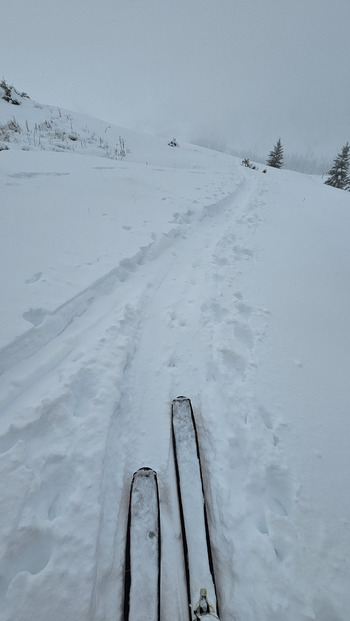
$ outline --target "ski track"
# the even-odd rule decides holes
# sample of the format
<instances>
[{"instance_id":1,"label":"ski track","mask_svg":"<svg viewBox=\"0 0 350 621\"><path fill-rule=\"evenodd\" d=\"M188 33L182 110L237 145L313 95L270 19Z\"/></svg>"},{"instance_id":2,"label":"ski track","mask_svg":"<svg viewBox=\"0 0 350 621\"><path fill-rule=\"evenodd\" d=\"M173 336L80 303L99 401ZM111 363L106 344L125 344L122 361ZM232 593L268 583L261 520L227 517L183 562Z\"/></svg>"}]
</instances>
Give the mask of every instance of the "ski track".
<instances>
[{"instance_id":1,"label":"ski track","mask_svg":"<svg viewBox=\"0 0 350 621\"><path fill-rule=\"evenodd\" d=\"M284 593L287 587L281 564L299 544L292 519L299 488L284 465L278 437L278 420L254 402L252 383L255 366L254 349L268 328L268 308L253 306L242 292L241 274L259 257L253 233L262 219L264 178L241 173L241 182L222 200L194 214L186 214L169 233L119 265L0 351L1 386L3 395L0 443L0 460L10 451L4 532L7 520L16 521L19 537L7 547L7 581L2 580L0 594L19 599L17 620L59 618L67 611L67 619L96 621L122 619L125 541L130 483L134 472L145 465L158 472L162 541L161 619L171 610L173 620L186 618L186 589L182 561L182 546L170 433L170 401L180 393L191 397L197 422L221 620L252 621L260 617L254 601L248 599L254 581L257 600L268 610L272 582L274 586L274 609L270 608L269 621L292 620ZM54 598L56 608L38 610L41 589L48 590L63 582L70 585L71 598ZM73 563L65 576L53 572L65 555L89 560L85 563ZM300 620L314 618L300 594L294 593ZM23 498L11 493L11 476L22 480ZM215 417L220 416L227 433L217 435ZM266 558L275 571L263 580ZM49 444L52 433L59 448L52 455ZM235 544L235 539L246 541L245 556ZM15 621L5 607L3 621ZM72 521L71 536L66 535L66 522ZM227 506L237 506L237 511L227 516ZM233 601L243 615L234 616ZM89 539L80 537L80 530L89 533ZM222 470L228 471L222 488ZM29 506L41 508L35 515ZM68 359L70 375L64 369ZM227 411L228 394L232 407ZM192 259L188 265L189 247Z\"/></svg>"},{"instance_id":2,"label":"ski track","mask_svg":"<svg viewBox=\"0 0 350 621\"><path fill-rule=\"evenodd\" d=\"M20 592L18 611L26 604L26 615L30 615L31 605L26 601L33 576L41 576L37 582L43 590L51 585L50 556L57 562L68 544L60 539L59 518L64 512L74 525L69 551L72 555L83 545L95 561L85 578L91 586L92 598L74 568L66 578L75 590L79 605L72 602L60 602L79 618L86 618L86 609L91 619L113 618L122 605L123 572L127 500L132 473L143 464L154 462L165 478L172 469L169 457L169 404L173 394L168 379L164 384L160 375L164 361L161 352L164 343L159 343L151 357L152 335L149 314L164 321L166 333L176 325L181 299L164 309L163 289L171 264L177 273L178 257L173 247L190 243L187 239L198 223L192 214L179 217L180 224L160 241L140 250L134 257L122 261L119 266L43 319L39 324L0 351L2 408L0 451L4 457L11 450L13 467L8 477L19 476L23 482L23 499L14 498L9 485L5 521L17 515L19 532L23 531L26 541L34 531L35 549L44 549L39 567L33 551L26 553L26 544L9 547L7 582L0 583L3 594L8 590L11 599ZM169 540L179 539L179 522L176 529L176 501L163 486L163 498L169 496L162 517L168 525ZM163 423L165 437L161 462L148 441L149 431L157 420ZM203 210L199 223L202 227L215 211L219 212L232 202L230 196L219 203ZM148 364L149 395L139 395L134 387ZM53 456L43 438L49 439L51 433L62 438L62 451ZM79 520L91 523L91 537L88 542L79 540ZM176 365L176 357L169 342L167 366L170 376ZM39 515L24 515L31 502L42 506ZM97 447L101 437L105 437L106 449L101 463ZM94 471L95 476L87 490L83 469ZM33 561L18 567L14 559L27 556ZM180 549L171 555L181 567L181 553ZM64 427L74 428L68 441L64 436ZM98 520L93 509L96 496L100 507ZM152 415L146 424L144 402ZM41 483L37 484L35 472L40 470ZM65 371L65 361L69 361L70 376ZM162 401L159 396L161 389L165 390ZM157 260L162 255L162 270ZM177 596L181 602L181 587ZM183 579L180 571L177 582ZM148 270L152 280L147 280Z\"/></svg>"},{"instance_id":3,"label":"ski track","mask_svg":"<svg viewBox=\"0 0 350 621\"><path fill-rule=\"evenodd\" d=\"M188 266L182 257L186 256L185 247L194 243L189 230L176 237L176 242L163 253L161 265L157 264L152 281L148 282L138 307L132 356L124 368L120 400L116 407L108 438L103 479L106 490L103 495L104 515L109 516L115 514L119 504L125 507L132 475L139 467L147 466L157 470L159 479L162 528L162 580L161 615L165 616L175 592L178 599L179 620L186 614L186 592L183 571L174 576L174 566L182 567L182 546L176 493L172 451L170 440L170 404L174 395L181 391L184 384L187 368L198 375L200 361L191 364L191 339L198 338L201 313L199 301L206 286L202 276L200 282L194 277L196 265L201 265L202 249L202 229L198 236L197 247L193 246L194 262L189 274ZM109 550L109 571L102 572L99 567L106 563L106 555L98 545L97 571L101 594L102 584L106 585L106 573L113 578L110 582L110 610L120 607L122 591L122 572L124 549L124 528L119 528L115 551ZM220 216L231 208L232 197L214 206L205 209L199 226L206 231L207 245L213 244L211 218ZM126 438L130 449L126 451L122 482L119 473L115 473L115 452L121 438ZM105 585L102 596L97 601L95 588L94 618L104 618L106 603L109 599ZM108 518L100 523L99 534L100 540L110 543L112 534L107 531L112 527ZM110 493L111 488L116 489L115 477L119 477L119 485L122 502ZM120 592L116 592L114 571L119 571L117 582L121 585ZM154 438L154 429L162 439L161 446ZM120 521L125 527L126 516L124 508ZM147 386L146 390L139 390L137 386ZM187 378L187 390L192 389ZM227 218L224 214L223 226Z\"/></svg>"}]
</instances>

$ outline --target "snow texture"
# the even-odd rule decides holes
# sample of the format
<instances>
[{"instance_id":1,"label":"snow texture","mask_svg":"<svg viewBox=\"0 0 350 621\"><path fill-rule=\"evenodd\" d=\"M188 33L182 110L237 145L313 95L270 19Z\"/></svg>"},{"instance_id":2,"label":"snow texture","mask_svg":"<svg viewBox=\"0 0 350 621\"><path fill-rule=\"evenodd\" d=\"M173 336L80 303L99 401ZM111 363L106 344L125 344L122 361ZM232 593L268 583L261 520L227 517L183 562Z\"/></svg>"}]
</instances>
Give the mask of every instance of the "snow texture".
<instances>
[{"instance_id":1,"label":"snow texture","mask_svg":"<svg viewBox=\"0 0 350 621\"><path fill-rule=\"evenodd\" d=\"M348 621L350 605L349 384L350 352L349 232L350 228L350 194L324 185L320 179L280 170L250 170L233 157L185 144L173 149L163 140L126 131L71 113L76 149L44 150L31 138L31 127L67 113L27 101L18 107L0 99L0 123L6 124L14 115L22 129L0 154L1 219L0 324L0 597L1 621L114 621L123 619L124 560L132 473L147 465L158 474L162 544L161 618L181 621L188 617L186 586L171 436L170 402L179 394L190 396L196 419L221 621ZM106 135L112 146L123 136L128 152L123 159L108 159L98 140ZM84 131L97 136L97 142L84 142ZM71 121L67 117L60 130L71 132ZM48 133L41 146L53 148Z\"/></svg>"}]
</instances>

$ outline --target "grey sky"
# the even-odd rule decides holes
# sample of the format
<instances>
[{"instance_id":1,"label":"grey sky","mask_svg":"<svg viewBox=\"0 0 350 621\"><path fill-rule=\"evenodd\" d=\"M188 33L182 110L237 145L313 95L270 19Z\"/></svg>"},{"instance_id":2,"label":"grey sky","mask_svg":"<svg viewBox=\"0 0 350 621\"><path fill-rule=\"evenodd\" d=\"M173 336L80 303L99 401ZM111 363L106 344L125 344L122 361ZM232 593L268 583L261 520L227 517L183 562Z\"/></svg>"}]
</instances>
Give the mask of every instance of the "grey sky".
<instances>
[{"instance_id":1,"label":"grey sky","mask_svg":"<svg viewBox=\"0 0 350 621\"><path fill-rule=\"evenodd\" d=\"M0 75L37 100L88 113L125 126L190 140L213 141L237 149L252 149L265 154L281 136L285 151L304 153L310 148L319 155L333 156L350 137L350 82L348 74L350 62L350 0L191 0L1 0Z\"/></svg>"}]
</instances>

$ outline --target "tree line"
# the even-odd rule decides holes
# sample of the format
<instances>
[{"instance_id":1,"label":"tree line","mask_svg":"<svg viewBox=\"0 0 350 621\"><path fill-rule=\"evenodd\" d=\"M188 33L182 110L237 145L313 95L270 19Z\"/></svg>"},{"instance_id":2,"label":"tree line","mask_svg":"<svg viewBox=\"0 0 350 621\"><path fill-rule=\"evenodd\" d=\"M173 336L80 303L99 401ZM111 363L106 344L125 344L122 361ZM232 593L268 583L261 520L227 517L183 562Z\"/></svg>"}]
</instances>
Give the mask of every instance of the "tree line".
<instances>
[{"instance_id":1,"label":"tree line","mask_svg":"<svg viewBox=\"0 0 350 621\"><path fill-rule=\"evenodd\" d=\"M348 142L342 148L335 159L331 168L327 173L328 177L324 183L330 186L348 191L350 191L350 146ZM266 165L276 168L282 168L283 164L283 148L280 137L266 160Z\"/></svg>"}]
</instances>

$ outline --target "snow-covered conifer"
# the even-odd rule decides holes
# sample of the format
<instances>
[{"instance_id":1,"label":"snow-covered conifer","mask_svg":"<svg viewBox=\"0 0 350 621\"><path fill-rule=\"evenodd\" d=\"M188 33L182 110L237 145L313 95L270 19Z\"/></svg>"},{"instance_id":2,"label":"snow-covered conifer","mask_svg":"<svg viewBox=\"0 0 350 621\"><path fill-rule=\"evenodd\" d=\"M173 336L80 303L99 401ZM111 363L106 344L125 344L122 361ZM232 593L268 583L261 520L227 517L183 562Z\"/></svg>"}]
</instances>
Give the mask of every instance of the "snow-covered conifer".
<instances>
[{"instance_id":1,"label":"snow-covered conifer","mask_svg":"<svg viewBox=\"0 0 350 621\"><path fill-rule=\"evenodd\" d=\"M350 177L349 173L350 159L350 146L348 142L347 142L335 159L332 167L328 173L329 177L324 183L333 187L341 189L350 191Z\"/></svg>"},{"instance_id":2,"label":"snow-covered conifer","mask_svg":"<svg viewBox=\"0 0 350 621\"><path fill-rule=\"evenodd\" d=\"M281 139L279 138L274 148L270 153L268 158L266 162L269 166L276 168L281 168L283 164L283 148L281 143Z\"/></svg>"}]
</instances>

